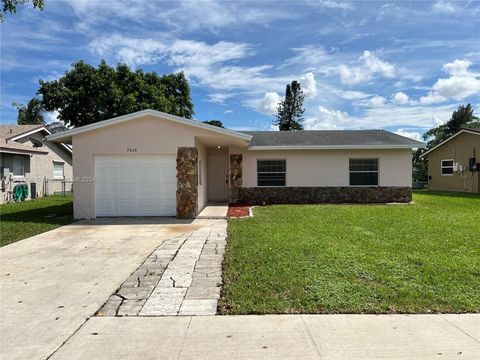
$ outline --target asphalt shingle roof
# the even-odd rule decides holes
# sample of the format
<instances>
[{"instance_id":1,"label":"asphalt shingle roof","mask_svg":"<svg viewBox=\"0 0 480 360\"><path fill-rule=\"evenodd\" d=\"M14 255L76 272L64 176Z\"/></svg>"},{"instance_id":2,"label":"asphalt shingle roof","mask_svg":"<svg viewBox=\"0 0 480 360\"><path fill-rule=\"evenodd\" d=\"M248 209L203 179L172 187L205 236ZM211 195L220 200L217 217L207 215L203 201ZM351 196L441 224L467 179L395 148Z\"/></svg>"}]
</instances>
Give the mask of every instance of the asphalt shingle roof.
<instances>
[{"instance_id":1,"label":"asphalt shingle roof","mask_svg":"<svg viewBox=\"0 0 480 360\"><path fill-rule=\"evenodd\" d=\"M416 147L424 147L423 143L383 130L306 130L302 131L242 131L242 132L253 136L250 146L365 146L402 145Z\"/></svg>"}]
</instances>

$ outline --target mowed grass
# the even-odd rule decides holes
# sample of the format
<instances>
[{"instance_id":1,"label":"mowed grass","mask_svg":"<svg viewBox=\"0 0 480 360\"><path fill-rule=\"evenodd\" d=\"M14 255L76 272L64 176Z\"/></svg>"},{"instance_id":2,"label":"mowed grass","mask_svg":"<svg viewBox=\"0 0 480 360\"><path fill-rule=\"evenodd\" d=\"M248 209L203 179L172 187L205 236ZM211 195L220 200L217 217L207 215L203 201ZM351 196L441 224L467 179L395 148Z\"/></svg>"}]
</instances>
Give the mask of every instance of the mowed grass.
<instances>
[{"instance_id":1,"label":"mowed grass","mask_svg":"<svg viewBox=\"0 0 480 360\"><path fill-rule=\"evenodd\" d=\"M41 233L45 232L70 223L73 221L73 215L72 196L50 196L17 203L0 204L0 245L3 246L22 239Z\"/></svg>"},{"instance_id":2,"label":"mowed grass","mask_svg":"<svg viewBox=\"0 0 480 360\"><path fill-rule=\"evenodd\" d=\"M289 205L255 207L253 219L230 219L228 244L224 262L224 286L219 306L223 314L314 313L395 313L480 312L480 195L438 192L415 192L414 197L415 205Z\"/></svg>"}]
</instances>

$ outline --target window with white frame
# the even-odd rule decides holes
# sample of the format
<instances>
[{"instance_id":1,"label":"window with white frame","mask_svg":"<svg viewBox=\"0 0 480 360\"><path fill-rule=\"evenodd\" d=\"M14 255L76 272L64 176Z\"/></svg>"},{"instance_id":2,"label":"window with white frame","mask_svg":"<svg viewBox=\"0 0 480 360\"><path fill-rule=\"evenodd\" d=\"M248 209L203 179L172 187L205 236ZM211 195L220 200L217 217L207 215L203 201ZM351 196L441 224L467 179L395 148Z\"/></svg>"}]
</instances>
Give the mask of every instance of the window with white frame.
<instances>
[{"instance_id":1,"label":"window with white frame","mask_svg":"<svg viewBox=\"0 0 480 360\"><path fill-rule=\"evenodd\" d=\"M25 156L18 155L12 156L12 160L13 176L15 176L21 177L25 176Z\"/></svg>"},{"instance_id":2,"label":"window with white frame","mask_svg":"<svg viewBox=\"0 0 480 360\"><path fill-rule=\"evenodd\" d=\"M64 163L60 162L54 162L53 165L53 177L58 179L61 178L63 179L64 175Z\"/></svg>"},{"instance_id":3,"label":"window with white frame","mask_svg":"<svg viewBox=\"0 0 480 360\"><path fill-rule=\"evenodd\" d=\"M350 159L349 162L350 186L378 186L378 159Z\"/></svg>"},{"instance_id":4,"label":"window with white frame","mask_svg":"<svg viewBox=\"0 0 480 360\"><path fill-rule=\"evenodd\" d=\"M286 160L257 160L257 186L286 186Z\"/></svg>"},{"instance_id":5,"label":"window with white frame","mask_svg":"<svg viewBox=\"0 0 480 360\"><path fill-rule=\"evenodd\" d=\"M441 175L450 176L448 175L453 175L454 171L454 164L453 159L444 159L446 160L441 160Z\"/></svg>"}]
</instances>

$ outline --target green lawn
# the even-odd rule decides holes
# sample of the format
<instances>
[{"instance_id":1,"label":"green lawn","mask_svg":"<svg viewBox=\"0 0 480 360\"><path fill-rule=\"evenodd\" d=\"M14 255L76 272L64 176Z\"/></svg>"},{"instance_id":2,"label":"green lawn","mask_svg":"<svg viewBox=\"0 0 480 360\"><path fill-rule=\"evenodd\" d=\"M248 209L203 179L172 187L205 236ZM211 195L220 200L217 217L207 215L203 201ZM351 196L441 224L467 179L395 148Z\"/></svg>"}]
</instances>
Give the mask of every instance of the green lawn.
<instances>
[{"instance_id":1,"label":"green lawn","mask_svg":"<svg viewBox=\"0 0 480 360\"><path fill-rule=\"evenodd\" d=\"M310 313L419 313L442 312L480 312L480 195L438 192L415 192L414 197L415 205L279 205L254 208L254 218L230 220L228 244L224 264L224 286L219 308L225 314Z\"/></svg>"},{"instance_id":2,"label":"green lawn","mask_svg":"<svg viewBox=\"0 0 480 360\"><path fill-rule=\"evenodd\" d=\"M70 223L73 221L72 197L68 196L64 197L60 196L49 196L33 200L16 203L11 203L0 205L0 245L3 246L16 241L41 233L45 232Z\"/></svg>"}]
</instances>

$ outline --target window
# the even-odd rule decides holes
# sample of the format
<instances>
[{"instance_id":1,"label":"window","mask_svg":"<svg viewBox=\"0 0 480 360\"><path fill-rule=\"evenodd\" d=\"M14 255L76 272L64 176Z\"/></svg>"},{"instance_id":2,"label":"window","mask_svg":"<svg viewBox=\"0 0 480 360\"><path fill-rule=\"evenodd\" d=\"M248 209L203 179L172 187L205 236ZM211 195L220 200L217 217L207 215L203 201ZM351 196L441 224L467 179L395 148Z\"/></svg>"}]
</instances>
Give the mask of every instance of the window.
<instances>
[{"instance_id":1,"label":"window","mask_svg":"<svg viewBox=\"0 0 480 360\"><path fill-rule=\"evenodd\" d=\"M350 181L350 185L357 186L362 185L360 186L378 185L378 159L350 159L349 163Z\"/></svg>"},{"instance_id":2,"label":"window","mask_svg":"<svg viewBox=\"0 0 480 360\"><path fill-rule=\"evenodd\" d=\"M453 166L454 168L453 159L448 159L446 160L441 160L441 175L450 176L448 175L453 175L454 171Z\"/></svg>"},{"instance_id":3,"label":"window","mask_svg":"<svg viewBox=\"0 0 480 360\"><path fill-rule=\"evenodd\" d=\"M257 186L286 186L286 160L257 160Z\"/></svg>"},{"instance_id":4,"label":"window","mask_svg":"<svg viewBox=\"0 0 480 360\"><path fill-rule=\"evenodd\" d=\"M13 172L13 176L23 177L25 174L25 157L23 156L13 156L12 161Z\"/></svg>"},{"instance_id":5,"label":"window","mask_svg":"<svg viewBox=\"0 0 480 360\"><path fill-rule=\"evenodd\" d=\"M60 162L54 162L53 165L53 177L56 178L62 178L63 180L64 174L64 163Z\"/></svg>"}]
</instances>

